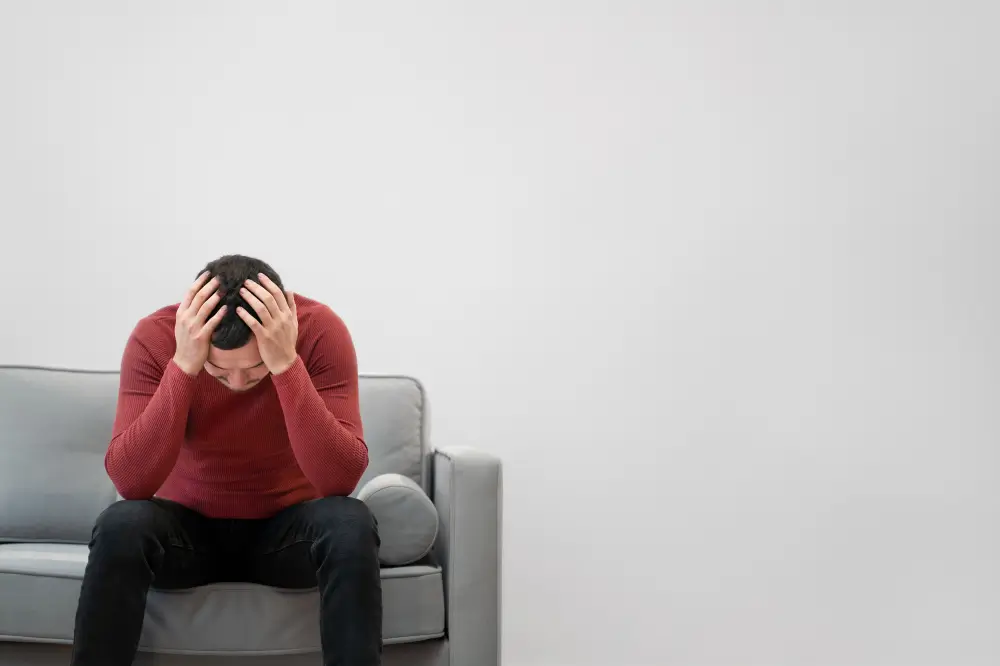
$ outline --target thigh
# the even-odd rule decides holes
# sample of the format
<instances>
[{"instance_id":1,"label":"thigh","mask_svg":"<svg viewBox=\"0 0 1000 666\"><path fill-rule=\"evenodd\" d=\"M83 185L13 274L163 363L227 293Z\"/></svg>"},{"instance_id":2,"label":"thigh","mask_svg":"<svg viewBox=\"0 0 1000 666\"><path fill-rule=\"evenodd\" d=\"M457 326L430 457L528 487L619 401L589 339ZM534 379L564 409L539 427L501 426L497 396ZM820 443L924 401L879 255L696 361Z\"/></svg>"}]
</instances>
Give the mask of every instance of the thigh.
<instances>
[{"instance_id":1,"label":"thigh","mask_svg":"<svg viewBox=\"0 0 1000 666\"><path fill-rule=\"evenodd\" d=\"M216 579L218 567L214 534L211 520L177 503L157 498L148 500L120 501L108 508L100 517L95 528L92 555L96 549L107 549L120 555L145 557L155 575L151 586L161 589L184 589L206 584Z\"/></svg>"},{"instance_id":2,"label":"thigh","mask_svg":"<svg viewBox=\"0 0 1000 666\"><path fill-rule=\"evenodd\" d=\"M350 555L354 549L370 547L377 552L378 536L374 519L364 504L359 500L349 497L327 497L289 507L273 517L257 522L248 542L248 581L275 587L295 589L304 589L317 586L318 559Z\"/></svg>"}]
</instances>

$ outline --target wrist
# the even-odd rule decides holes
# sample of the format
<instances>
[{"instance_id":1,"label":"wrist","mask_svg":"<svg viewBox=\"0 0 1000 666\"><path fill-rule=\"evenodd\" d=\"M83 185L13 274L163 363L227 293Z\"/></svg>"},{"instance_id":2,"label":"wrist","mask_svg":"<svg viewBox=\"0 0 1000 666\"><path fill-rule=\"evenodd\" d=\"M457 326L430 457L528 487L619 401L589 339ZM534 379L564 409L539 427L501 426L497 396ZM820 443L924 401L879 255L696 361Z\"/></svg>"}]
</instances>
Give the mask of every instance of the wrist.
<instances>
[{"instance_id":1,"label":"wrist","mask_svg":"<svg viewBox=\"0 0 1000 666\"><path fill-rule=\"evenodd\" d=\"M296 360L299 358L297 354L293 356L292 355L291 359L279 365L277 365L271 369L271 375L280 375L290 369L294 365Z\"/></svg>"},{"instance_id":2,"label":"wrist","mask_svg":"<svg viewBox=\"0 0 1000 666\"><path fill-rule=\"evenodd\" d=\"M196 377L199 373L202 367L191 368L189 363L185 363L181 358L180 360L176 355L172 360L175 365L184 373L191 377Z\"/></svg>"}]
</instances>

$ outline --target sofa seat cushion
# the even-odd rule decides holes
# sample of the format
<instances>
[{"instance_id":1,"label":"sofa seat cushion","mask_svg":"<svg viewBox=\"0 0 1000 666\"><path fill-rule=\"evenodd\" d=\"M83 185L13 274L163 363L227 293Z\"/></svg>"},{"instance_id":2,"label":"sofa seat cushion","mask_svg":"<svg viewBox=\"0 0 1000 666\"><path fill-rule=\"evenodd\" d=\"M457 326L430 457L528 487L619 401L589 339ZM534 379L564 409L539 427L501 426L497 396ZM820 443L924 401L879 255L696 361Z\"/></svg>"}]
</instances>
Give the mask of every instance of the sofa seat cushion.
<instances>
[{"instance_id":1,"label":"sofa seat cushion","mask_svg":"<svg viewBox=\"0 0 1000 666\"><path fill-rule=\"evenodd\" d=\"M281 590L258 585L225 583L178 591L149 591L140 651L189 654L288 654L319 651L319 599L316 590ZM68 643L72 641L74 617L89 549L81 544L0 544L0 599L13 602L0 604L0 639L49 643ZM445 631L443 583L439 567L416 565L382 569L383 607L383 637L386 643L414 642L443 636Z\"/></svg>"}]
</instances>

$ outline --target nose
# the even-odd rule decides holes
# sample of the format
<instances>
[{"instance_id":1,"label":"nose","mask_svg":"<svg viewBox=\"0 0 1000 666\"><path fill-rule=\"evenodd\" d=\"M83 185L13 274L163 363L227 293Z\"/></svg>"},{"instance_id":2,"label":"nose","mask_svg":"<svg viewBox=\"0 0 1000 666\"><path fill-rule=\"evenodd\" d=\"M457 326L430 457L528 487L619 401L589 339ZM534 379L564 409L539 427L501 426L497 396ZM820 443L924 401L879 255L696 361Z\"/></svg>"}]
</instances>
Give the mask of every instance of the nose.
<instances>
[{"instance_id":1,"label":"nose","mask_svg":"<svg viewBox=\"0 0 1000 666\"><path fill-rule=\"evenodd\" d=\"M229 380L229 383L232 388L237 389L245 388L248 384L248 380L246 374L241 372L233 372Z\"/></svg>"}]
</instances>

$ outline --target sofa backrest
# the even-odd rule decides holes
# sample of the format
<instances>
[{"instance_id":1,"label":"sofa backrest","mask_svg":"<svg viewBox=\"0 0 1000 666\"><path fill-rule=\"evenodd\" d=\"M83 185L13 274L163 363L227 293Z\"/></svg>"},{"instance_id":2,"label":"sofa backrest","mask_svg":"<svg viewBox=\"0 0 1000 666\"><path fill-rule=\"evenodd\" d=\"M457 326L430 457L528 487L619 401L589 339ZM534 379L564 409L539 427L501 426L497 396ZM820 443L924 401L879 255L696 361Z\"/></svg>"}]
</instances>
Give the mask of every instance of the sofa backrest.
<instances>
[{"instance_id":1,"label":"sofa backrest","mask_svg":"<svg viewBox=\"0 0 1000 666\"><path fill-rule=\"evenodd\" d=\"M116 373L50 371L0 367L0 540L23 540L87 542L96 516L116 499L116 491L104 471L103 458L110 437L116 402L118 379Z\"/></svg>"},{"instance_id":2,"label":"sofa backrest","mask_svg":"<svg viewBox=\"0 0 1000 666\"><path fill-rule=\"evenodd\" d=\"M96 517L118 497L104 469L104 457L110 438L117 397L118 373L0 366L0 541L34 541L87 543ZM402 473L427 488L425 454L427 450L425 394L419 382L407 377L361 376L360 397L363 424L370 457L370 465L358 487L381 473Z\"/></svg>"}]
</instances>

